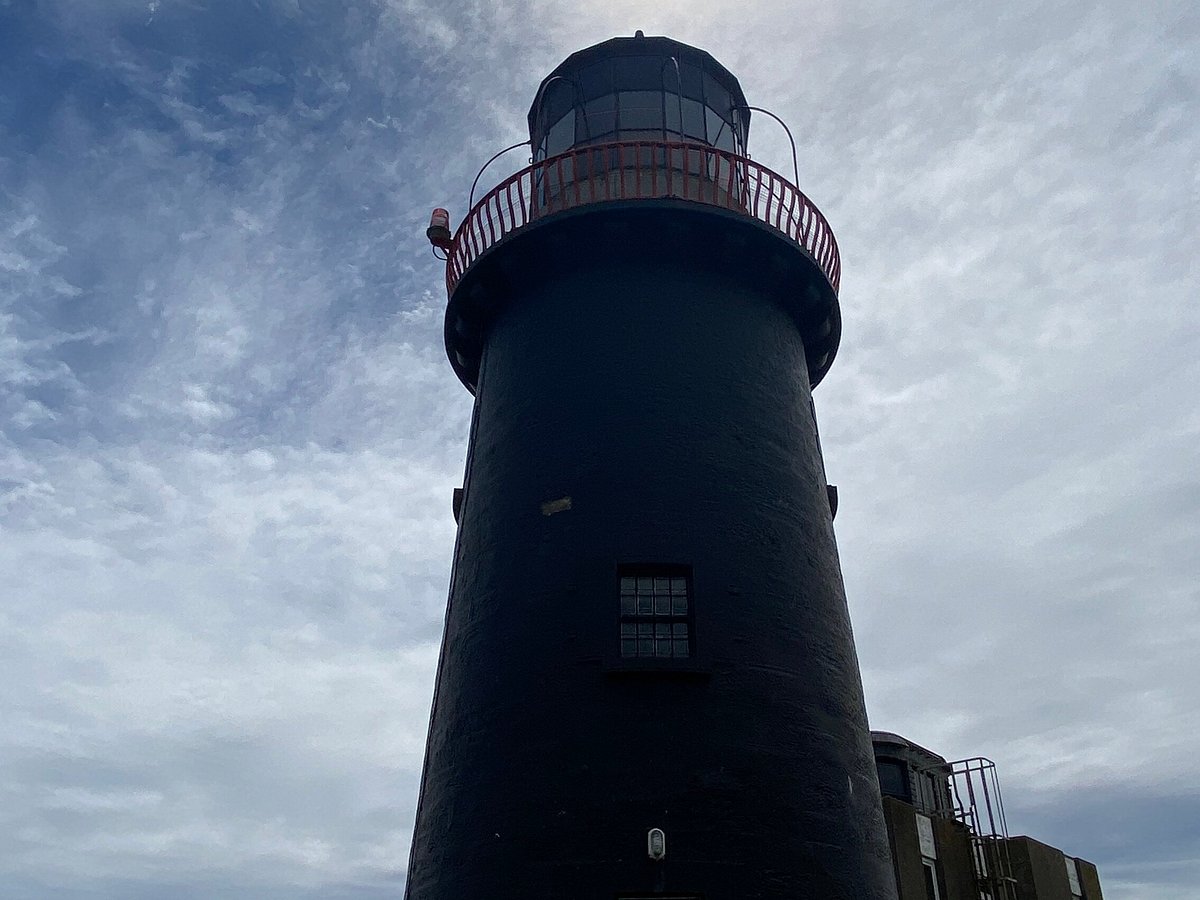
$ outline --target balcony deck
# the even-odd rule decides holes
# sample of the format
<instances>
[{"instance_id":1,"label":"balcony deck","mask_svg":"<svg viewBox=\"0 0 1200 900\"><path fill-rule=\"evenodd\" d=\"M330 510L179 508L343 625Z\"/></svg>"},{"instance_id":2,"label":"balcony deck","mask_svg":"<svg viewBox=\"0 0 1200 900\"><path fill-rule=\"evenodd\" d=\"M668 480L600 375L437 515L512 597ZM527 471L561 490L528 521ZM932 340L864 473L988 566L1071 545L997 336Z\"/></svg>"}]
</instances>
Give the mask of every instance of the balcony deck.
<instances>
[{"instance_id":1,"label":"balcony deck","mask_svg":"<svg viewBox=\"0 0 1200 900\"><path fill-rule=\"evenodd\" d=\"M449 297L472 264L497 242L531 224L559 212L604 202L669 198L714 206L752 217L784 235L812 258L836 295L840 281L840 254L830 225L815 205L794 185L775 172L746 157L702 144L645 141L584 145L529 166L506 179L475 204L457 230L447 257L446 286Z\"/></svg>"}]
</instances>

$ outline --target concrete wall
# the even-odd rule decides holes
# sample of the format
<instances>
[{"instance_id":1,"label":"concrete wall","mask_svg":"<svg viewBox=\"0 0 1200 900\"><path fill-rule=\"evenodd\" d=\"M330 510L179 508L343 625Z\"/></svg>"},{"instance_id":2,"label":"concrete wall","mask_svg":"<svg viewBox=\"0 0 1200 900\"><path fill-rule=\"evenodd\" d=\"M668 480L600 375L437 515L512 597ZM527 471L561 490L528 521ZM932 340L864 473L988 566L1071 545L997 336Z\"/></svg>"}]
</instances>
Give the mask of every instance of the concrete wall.
<instances>
[{"instance_id":1,"label":"concrete wall","mask_svg":"<svg viewBox=\"0 0 1200 900\"><path fill-rule=\"evenodd\" d=\"M885 797L882 802L889 843L891 848L899 900L926 900L926 894L914 807L893 798Z\"/></svg>"},{"instance_id":2,"label":"concrete wall","mask_svg":"<svg viewBox=\"0 0 1200 900\"><path fill-rule=\"evenodd\" d=\"M1065 854L1055 848L1025 836L1009 839L1007 846L1015 880L1017 900L1074 900L1067 875ZM899 900L928 900L917 820L919 814L913 806L891 797L883 797L883 810ZM979 894L974 871L970 835L964 826L956 820L932 817L932 824L937 854L936 865L940 900L978 900ZM1096 866L1083 859L1076 859L1083 900L1104 900Z\"/></svg>"},{"instance_id":3,"label":"concrete wall","mask_svg":"<svg viewBox=\"0 0 1200 900\"><path fill-rule=\"evenodd\" d=\"M900 900L927 900L923 860L919 839L916 810L912 806L894 798L885 797L882 803ZM940 900L979 900L973 869L969 836L965 828L956 821L939 818L931 818L937 855L936 866Z\"/></svg>"},{"instance_id":4,"label":"concrete wall","mask_svg":"<svg viewBox=\"0 0 1200 900\"><path fill-rule=\"evenodd\" d=\"M932 820L938 852L938 861L942 880L941 891L941 900L978 900L978 891L973 866L969 833L963 825L955 820L936 818Z\"/></svg>"},{"instance_id":5,"label":"concrete wall","mask_svg":"<svg viewBox=\"0 0 1200 900\"><path fill-rule=\"evenodd\" d=\"M1009 854L1017 884L1017 900L1072 900L1063 853L1055 848L1025 836L1017 836L1008 841Z\"/></svg>"},{"instance_id":6,"label":"concrete wall","mask_svg":"<svg viewBox=\"0 0 1200 900\"><path fill-rule=\"evenodd\" d=\"M1096 866L1092 863L1082 859L1077 859L1078 868L1084 900L1103 900L1099 877Z\"/></svg>"}]
</instances>

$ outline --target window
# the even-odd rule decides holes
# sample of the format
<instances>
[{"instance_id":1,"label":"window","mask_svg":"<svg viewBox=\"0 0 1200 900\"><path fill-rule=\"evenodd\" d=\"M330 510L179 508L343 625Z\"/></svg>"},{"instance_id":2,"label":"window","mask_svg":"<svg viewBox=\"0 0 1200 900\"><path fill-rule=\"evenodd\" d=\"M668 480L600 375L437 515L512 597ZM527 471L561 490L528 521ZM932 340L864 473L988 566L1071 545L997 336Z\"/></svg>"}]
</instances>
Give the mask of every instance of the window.
<instances>
[{"instance_id":1,"label":"window","mask_svg":"<svg viewBox=\"0 0 1200 900\"><path fill-rule=\"evenodd\" d=\"M582 127L577 129L580 134L589 139L606 138L610 140L614 139L617 128L616 95L610 94L585 103L582 109Z\"/></svg>"},{"instance_id":2,"label":"window","mask_svg":"<svg viewBox=\"0 0 1200 900\"><path fill-rule=\"evenodd\" d=\"M937 811L935 784L932 775L924 773L917 776L918 801L915 805L922 811L928 813Z\"/></svg>"},{"instance_id":3,"label":"window","mask_svg":"<svg viewBox=\"0 0 1200 900\"><path fill-rule=\"evenodd\" d=\"M651 130L661 132L663 128L663 93L659 91L631 91L619 93L618 98L621 131Z\"/></svg>"},{"instance_id":4,"label":"window","mask_svg":"<svg viewBox=\"0 0 1200 900\"><path fill-rule=\"evenodd\" d=\"M547 155L555 156L564 152L574 143L575 129L575 117L573 113L569 113L558 120L548 131L547 144Z\"/></svg>"},{"instance_id":5,"label":"window","mask_svg":"<svg viewBox=\"0 0 1200 900\"><path fill-rule=\"evenodd\" d=\"M683 567L628 566L620 568L620 655L625 658L689 658L692 654L693 632L690 571Z\"/></svg>"},{"instance_id":6,"label":"window","mask_svg":"<svg viewBox=\"0 0 1200 900\"><path fill-rule=\"evenodd\" d=\"M935 864L932 860L926 859L922 862L925 884L926 900L940 900Z\"/></svg>"},{"instance_id":7,"label":"window","mask_svg":"<svg viewBox=\"0 0 1200 900\"><path fill-rule=\"evenodd\" d=\"M676 112L674 118L678 119L678 113L681 107L683 119L683 131L687 137L705 140L705 107L698 101L685 97L680 104L676 105ZM673 129L673 122L668 122L668 127Z\"/></svg>"},{"instance_id":8,"label":"window","mask_svg":"<svg viewBox=\"0 0 1200 900\"><path fill-rule=\"evenodd\" d=\"M1083 893L1080 880L1078 866L1076 859L1064 856L1067 878L1071 896L1075 900L1083 900Z\"/></svg>"},{"instance_id":9,"label":"window","mask_svg":"<svg viewBox=\"0 0 1200 900\"><path fill-rule=\"evenodd\" d=\"M877 758L876 763L881 792L884 796L890 796L911 803L911 793L907 767L902 761L885 758Z\"/></svg>"}]
</instances>

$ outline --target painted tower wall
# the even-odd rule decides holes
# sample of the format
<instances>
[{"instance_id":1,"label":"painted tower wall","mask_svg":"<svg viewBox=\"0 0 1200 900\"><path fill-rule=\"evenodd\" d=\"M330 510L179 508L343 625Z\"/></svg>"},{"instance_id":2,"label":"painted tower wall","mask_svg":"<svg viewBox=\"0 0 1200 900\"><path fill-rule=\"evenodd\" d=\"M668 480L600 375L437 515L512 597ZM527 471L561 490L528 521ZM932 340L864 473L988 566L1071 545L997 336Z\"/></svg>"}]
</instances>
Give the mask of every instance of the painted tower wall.
<instances>
[{"instance_id":1,"label":"painted tower wall","mask_svg":"<svg viewBox=\"0 0 1200 900\"><path fill-rule=\"evenodd\" d=\"M802 255L782 238L711 213L658 208L625 211L609 205L530 229L476 264L474 291L489 311L453 581L408 885L410 900L511 897L597 900L659 892L717 900L895 897L878 791L810 397L804 346L793 316L777 295L786 281L772 254ZM693 648L687 660L630 660L620 657L618 566L629 564L686 564L693 574ZM654 826L666 831L666 859L648 860L645 833Z\"/></svg>"}]
</instances>

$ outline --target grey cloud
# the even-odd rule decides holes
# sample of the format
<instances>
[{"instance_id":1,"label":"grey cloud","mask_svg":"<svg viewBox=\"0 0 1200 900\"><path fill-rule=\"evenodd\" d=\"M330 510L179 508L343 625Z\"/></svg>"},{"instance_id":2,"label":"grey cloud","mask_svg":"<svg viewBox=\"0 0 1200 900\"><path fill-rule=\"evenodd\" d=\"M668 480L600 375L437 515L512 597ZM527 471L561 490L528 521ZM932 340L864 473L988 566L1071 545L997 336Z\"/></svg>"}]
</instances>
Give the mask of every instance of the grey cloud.
<instances>
[{"instance_id":1,"label":"grey cloud","mask_svg":"<svg viewBox=\"0 0 1200 900\"><path fill-rule=\"evenodd\" d=\"M22 34L0 87L0 577L0 710L0 828L18 837L0 850L4 897L384 897L401 885L453 537L449 494L460 478L470 402L441 356L441 273L422 236L430 206L462 214L477 166L518 135L537 80L572 49L639 27L704 45L739 74L749 95L787 118L798 137L802 185L832 220L844 256L844 348L817 396L830 479L841 486L838 534L873 721L953 757L986 754L999 763L1013 826L1098 862L1111 898L1186 897L1198 878L1189 790L1200 774L1184 736L1197 731L1197 409L1200 351L1196 312L1198 14L1189 4L1027 3L984 11L960 4L756 4L733 15L718 3L610 4L586 10L546 1L447 5L395 0L342 9L294 4L58 3L0 9L0 33ZM781 133L761 118L751 131L755 158L786 172L791 157ZM484 175L484 184L524 164L516 151Z\"/></svg>"}]
</instances>

